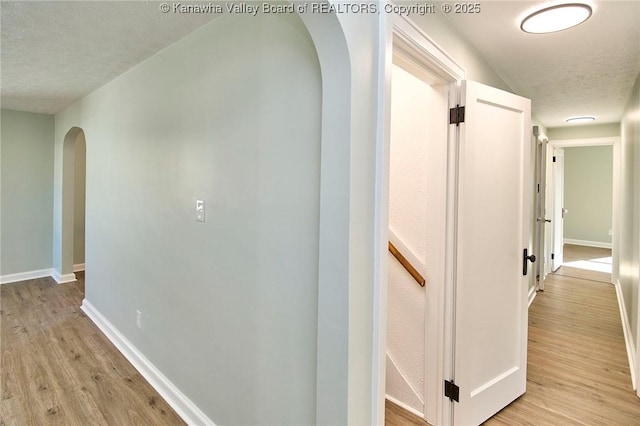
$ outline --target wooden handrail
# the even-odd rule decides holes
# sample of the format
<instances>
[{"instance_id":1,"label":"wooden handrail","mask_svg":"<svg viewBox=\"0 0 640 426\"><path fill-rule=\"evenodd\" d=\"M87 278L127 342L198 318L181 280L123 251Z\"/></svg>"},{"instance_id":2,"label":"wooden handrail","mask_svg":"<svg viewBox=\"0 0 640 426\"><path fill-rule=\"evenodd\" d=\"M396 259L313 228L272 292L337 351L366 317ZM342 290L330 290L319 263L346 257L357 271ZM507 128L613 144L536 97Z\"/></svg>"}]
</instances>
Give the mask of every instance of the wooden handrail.
<instances>
[{"instance_id":1,"label":"wooden handrail","mask_svg":"<svg viewBox=\"0 0 640 426\"><path fill-rule=\"evenodd\" d=\"M388 247L390 252L402 265L412 276L417 282L420 286L424 287L426 282L424 278L415 268L398 250L389 240Z\"/></svg>"}]
</instances>

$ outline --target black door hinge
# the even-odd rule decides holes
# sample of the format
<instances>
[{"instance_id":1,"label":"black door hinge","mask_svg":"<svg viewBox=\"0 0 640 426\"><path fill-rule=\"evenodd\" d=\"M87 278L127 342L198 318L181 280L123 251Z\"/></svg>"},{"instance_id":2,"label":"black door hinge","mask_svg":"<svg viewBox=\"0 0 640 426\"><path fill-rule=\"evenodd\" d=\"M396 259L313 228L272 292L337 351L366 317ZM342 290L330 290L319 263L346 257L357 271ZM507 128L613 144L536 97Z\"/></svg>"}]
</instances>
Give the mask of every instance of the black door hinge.
<instances>
[{"instance_id":1,"label":"black door hinge","mask_svg":"<svg viewBox=\"0 0 640 426\"><path fill-rule=\"evenodd\" d=\"M554 260L555 259L555 255L553 252L551 255L551 260Z\"/></svg>"},{"instance_id":2,"label":"black door hinge","mask_svg":"<svg viewBox=\"0 0 640 426\"><path fill-rule=\"evenodd\" d=\"M555 164L556 160L556 156L553 156L553 161Z\"/></svg>"},{"instance_id":3,"label":"black door hinge","mask_svg":"<svg viewBox=\"0 0 640 426\"><path fill-rule=\"evenodd\" d=\"M465 120L465 107L463 106L458 105L454 108L450 108L450 124L456 124L456 126L459 126L459 124L464 122Z\"/></svg>"},{"instance_id":4,"label":"black door hinge","mask_svg":"<svg viewBox=\"0 0 640 426\"><path fill-rule=\"evenodd\" d=\"M449 381L445 380L444 385L444 393L445 397L447 397L451 400L457 402L459 402L459 388L453 381Z\"/></svg>"}]
</instances>

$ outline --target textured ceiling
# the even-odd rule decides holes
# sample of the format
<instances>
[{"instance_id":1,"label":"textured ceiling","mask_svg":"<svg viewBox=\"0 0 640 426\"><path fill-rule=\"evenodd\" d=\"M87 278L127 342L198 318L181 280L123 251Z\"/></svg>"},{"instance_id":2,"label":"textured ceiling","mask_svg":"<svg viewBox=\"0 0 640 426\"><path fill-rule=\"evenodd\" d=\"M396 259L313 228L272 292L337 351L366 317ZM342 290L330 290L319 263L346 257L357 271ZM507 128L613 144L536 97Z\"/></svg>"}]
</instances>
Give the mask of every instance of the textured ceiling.
<instances>
[{"instance_id":1,"label":"textured ceiling","mask_svg":"<svg viewBox=\"0 0 640 426\"><path fill-rule=\"evenodd\" d=\"M596 1L592 18L577 27L551 34L526 34L519 29L520 17L533 7L540 6L544 2L520 1L482 1L481 13L476 15L447 15L450 21L458 31L465 35L492 67L516 93L531 99L534 113L546 127L566 127L565 118L578 115L594 115L598 118L595 124L619 122L635 81L640 71L640 0L626 1Z\"/></svg>"},{"instance_id":2,"label":"textured ceiling","mask_svg":"<svg viewBox=\"0 0 640 426\"><path fill-rule=\"evenodd\" d=\"M0 72L1 103L3 108L44 113L57 112L214 18L213 14L198 14L160 13L158 1L62 1L56 2L4 1L0 2L1 27ZM532 99L534 113L546 127L563 127L565 117L576 115L594 115L598 117L597 123L618 122L640 68L640 0L622 1L598 1L591 19L577 27L554 34L533 35L520 32L518 18L528 10L545 2L517 1L482 1L480 14L447 14L451 24L471 42L516 93Z\"/></svg>"},{"instance_id":3,"label":"textured ceiling","mask_svg":"<svg viewBox=\"0 0 640 426\"><path fill-rule=\"evenodd\" d=\"M1 1L0 6L1 24L0 67L1 108L53 114L59 111L214 18L214 14L196 14L160 13L158 2L133 1L38 1Z\"/></svg>"}]
</instances>

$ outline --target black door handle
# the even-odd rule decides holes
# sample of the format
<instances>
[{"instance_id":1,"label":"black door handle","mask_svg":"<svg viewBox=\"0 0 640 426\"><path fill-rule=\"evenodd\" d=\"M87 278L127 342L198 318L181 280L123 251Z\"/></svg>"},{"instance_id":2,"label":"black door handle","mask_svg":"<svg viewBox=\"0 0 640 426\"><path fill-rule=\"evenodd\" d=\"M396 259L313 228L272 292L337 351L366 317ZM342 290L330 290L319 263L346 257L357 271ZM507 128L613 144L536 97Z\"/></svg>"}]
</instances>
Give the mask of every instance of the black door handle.
<instances>
[{"instance_id":1,"label":"black door handle","mask_svg":"<svg viewBox=\"0 0 640 426\"><path fill-rule=\"evenodd\" d=\"M526 248L524 249L523 250L523 275L526 276L528 272L528 261L529 261L533 263L536 261L536 256L532 254L533 255L528 255L528 249Z\"/></svg>"}]
</instances>

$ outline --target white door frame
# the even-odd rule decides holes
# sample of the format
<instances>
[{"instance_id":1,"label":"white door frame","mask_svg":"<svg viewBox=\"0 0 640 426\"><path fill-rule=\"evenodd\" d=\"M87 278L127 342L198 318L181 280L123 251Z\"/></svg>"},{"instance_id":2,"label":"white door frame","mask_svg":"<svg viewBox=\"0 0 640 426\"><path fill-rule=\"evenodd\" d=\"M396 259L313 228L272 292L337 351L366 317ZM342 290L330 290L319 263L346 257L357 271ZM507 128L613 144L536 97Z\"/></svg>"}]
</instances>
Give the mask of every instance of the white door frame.
<instances>
[{"instance_id":1,"label":"white door frame","mask_svg":"<svg viewBox=\"0 0 640 426\"><path fill-rule=\"evenodd\" d=\"M614 137L605 137L561 140L550 140L549 145L550 149L557 148L582 147L595 146L613 146L613 178L612 235L612 267L612 282L616 283L618 279L619 261L618 255L619 245L619 226L621 213L619 208L620 202L620 178L619 174L621 157L620 153L621 139L618 135ZM552 167L551 160L551 156L547 156L547 167ZM547 182L547 186L548 190L553 187L553 182ZM553 194L547 194L548 197Z\"/></svg>"},{"instance_id":2,"label":"white door frame","mask_svg":"<svg viewBox=\"0 0 640 426\"><path fill-rule=\"evenodd\" d=\"M546 208L547 162L547 154L548 137L539 131L539 127L534 125L534 159L535 169L534 173L535 179L534 186L541 185L538 189L534 189L534 217L532 221L533 236L535 251L537 258L537 263L534 268L539 275L536 280L536 275L533 276L533 286L531 286L529 296L529 306L532 303L537 291L544 291L544 280L546 276L547 266L550 260L548 256L546 239L547 231L546 221L549 213Z\"/></svg>"},{"instance_id":3,"label":"white door frame","mask_svg":"<svg viewBox=\"0 0 640 426\"><path fill-rule=\"evenodd\" d=\"M553 228L555 225L553 215L553 199L549 197L553 196L553 168L551 167L549 162L553 155L553 150L547 138L546 143L546 158L547 166L546 164L545 195L545 208L547 213L552 219L551 226L545 229L546 233L545 238L545 253L546 261L544 267L544 277L553 272L552 268L553 264L551 259L551 255L553 252L553 243L554 245L553 237L554 233Z\"/></svg>"},{"instance_id":4,"label":"white door frame","mask_svg":"<svg viewBox=\"0 0 640 426\"><path fill-rule=\"evenodd\" d=\"M376 180L383 187L376 209L381 212L378 233L381 237L388 236L389 170L391 105L391 80L394 45L401 48L405 54L409 53L418 66L436 80L446 83L457 83L466 78L466 71L450 56L409 20L396 15L388 19L383 36L386 41L381 54L385 60L381 79L383 83L382 122L382 134L385 145L378 152L379 157ZM432 276L427 281L427 312L434 312L431 316L425 315L426 327L425 342L429 343L429 350L425 350L425 419L431 424L450 424L450 401L444 397L442 390L445 374L451 367L451 357L447 355L451 347L451 337L445 333L450 321L445 313L451 309L444 290L452 285L453 266L450 262L442 263L438 270L426 271ZM447 169L442 179L447 182L447 191L442 191L441 185L438 189L439 197L437 202L442 204L442 214L436 219L442 222L442 239L447 252L454 247L453 223L446 218L453 218L453 205L455 187L451 178L456 172L450 168L454 163L452 158L447 158ZM380 315L381 323L378 327L379 359L386 359L386 318L387 274L381 278L381 300ZM382 388L382 392L378 392L378 413L384 410L384 385L380 386L380 382L385 376L384 366L379 363L378 382L378 389ZM388 271L385 256L380 261L382 272ZM448 111L443 111L443 120L448 116ZM442 143L450 146L447 140ZM445 259L441 252L439 257Z\"/></svg>"},{"instance_id":5,"label":"white door frame","mask_svg":"<svg viewBox=\"0 0 640 426\"><path fill-rule=\"evenodd\" d=\"M549 146L549 155L552 160L551 186L547 186L553 195L551 213L552 219L552 235L551 254L554 258L552 262L552 272L557 271L564 261L563 251L564 219L564 151L562 148Z\"/></svg>"}]
</instances>

